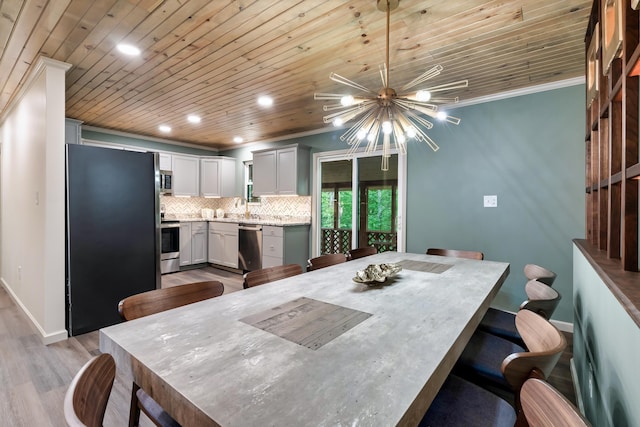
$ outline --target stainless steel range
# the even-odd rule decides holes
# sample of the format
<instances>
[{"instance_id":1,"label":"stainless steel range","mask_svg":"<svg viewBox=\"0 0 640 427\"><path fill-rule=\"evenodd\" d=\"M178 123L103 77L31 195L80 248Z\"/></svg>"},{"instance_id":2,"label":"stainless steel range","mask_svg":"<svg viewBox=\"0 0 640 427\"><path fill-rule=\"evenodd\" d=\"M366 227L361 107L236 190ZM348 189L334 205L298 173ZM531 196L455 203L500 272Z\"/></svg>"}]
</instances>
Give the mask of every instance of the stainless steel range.
<instances>
[{"instance_id":1,"label":"stainless steel range","mask_svg":"<svg viewBox=\"0 0 640 427\"><path fill-rule=\"evenodd\" d=\"M180 223L176 220L167 221L163 220L161 223L161 266L160 264L161 274L164 274L179 271L180 267L179 254L180 242Z\"/></svg>"}]
</instances>

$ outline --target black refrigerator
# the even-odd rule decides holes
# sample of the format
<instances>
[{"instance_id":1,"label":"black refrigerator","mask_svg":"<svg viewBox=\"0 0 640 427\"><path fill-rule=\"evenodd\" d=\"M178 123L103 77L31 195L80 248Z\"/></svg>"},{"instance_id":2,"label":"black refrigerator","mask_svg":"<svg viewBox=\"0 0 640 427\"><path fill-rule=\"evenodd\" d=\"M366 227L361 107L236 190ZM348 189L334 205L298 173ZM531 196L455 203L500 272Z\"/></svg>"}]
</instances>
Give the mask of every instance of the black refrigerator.
<instances>
[{"instance_id":1,"label":"black refrigerator","mask_svg":"<svg viewBox=\"0 0 640 427\"><path fill-rule=\"evenodd\" d=\"M128 296L160 287L160 230L158 158L156 153L128 151L67 143L66 150L66 318L67 330L71 336L86 333L121 321L117 311L117 302Z\"/></svg>"}]
</instances>

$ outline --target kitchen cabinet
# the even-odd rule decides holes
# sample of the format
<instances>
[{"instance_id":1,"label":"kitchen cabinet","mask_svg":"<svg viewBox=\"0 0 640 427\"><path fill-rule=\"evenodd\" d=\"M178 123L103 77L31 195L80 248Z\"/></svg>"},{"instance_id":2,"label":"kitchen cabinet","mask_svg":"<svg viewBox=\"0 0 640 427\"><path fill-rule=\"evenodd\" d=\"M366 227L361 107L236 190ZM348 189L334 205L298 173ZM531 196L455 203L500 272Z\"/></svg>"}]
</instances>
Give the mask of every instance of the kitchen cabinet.
<instances>
[{"instance_id":1,"label":"kitchen cabinet","mask_svg":"<svg viewBox=\"0 0 640 427\"><path fill-rule=\"evenodd\" d=\"M239 240L238 223L209 222L208 257L208 262L220 265L238 269L238 258Z\"/></svg>"},{"instance_id":2,"label":"kitchen cabinet","mask_svg":"<svg viewBox=\"0 0 640 427\"><path fill-rule=\"evenodd\" d=\"M200 162L198 157L192 156L172 155L173 178L174 196L199 196L200 168L199 170Z\"/></svg>"},{"instance_id":3,"label":"kitchen cabinet","mask_svg":"<svg viewBox=\"0 0 640 427\"><path fill-rule=\"evenodd\" d=\"M196 222L180 222L180 267L196 264L207 263L207 223L203 221Z\"/></svg>"},{"instance_id":4,"label":"kitchen cabinet","mask_svg":"<svg viewBox=\"0 0 640 427\"><path fill-rule=\"evenodd\" d=\"M282 195L309 195L309 148L295 144L274 149L253 151L253 191L255 196Z\"/></svg>"},{"instance_id":5,"label":"kitchen cabinet","mask_svg":"<svg viewBox=\"0 0 640 427\"><path fill-rule=\"evenodd\" d=\"M235 159L229 158L201 158L200 163L201 182L200 183L200 193L202 197L231 197L235 196L236 172L236 163Z\"/></svg>"},{"instance_id":6,"label":"kitchen cabinet","mask_svg":"<svg viewBox=\"0 0 640 427\"><path fill-rule=\"evenodd\" d=\"M167 153L159 153L159 170L166 171L172 171L172 155Z\"/></svg>"},{"instance_id":7,"label":"kitchen cabinet","mask_svg":"<svg viewBox=\"0 0 640 427\"><path fill-rule=\"evenodd\" d=\"M65 144L81 144L81 127L82 121L77 120L68 118L65 118Z\"/></svg>"},{"instance_id":8,"label":"kitchen cabinet","mask_svg":"<svg viewBox=\"0 0 640 427\"><path fill-rule=\"evenodd\" d=\"M297 225L293 226L263 226L263 246L262 267L264 268L295 263L300 265L305 269L309 255L309 225Z\"/></svg>"}]
</instances>

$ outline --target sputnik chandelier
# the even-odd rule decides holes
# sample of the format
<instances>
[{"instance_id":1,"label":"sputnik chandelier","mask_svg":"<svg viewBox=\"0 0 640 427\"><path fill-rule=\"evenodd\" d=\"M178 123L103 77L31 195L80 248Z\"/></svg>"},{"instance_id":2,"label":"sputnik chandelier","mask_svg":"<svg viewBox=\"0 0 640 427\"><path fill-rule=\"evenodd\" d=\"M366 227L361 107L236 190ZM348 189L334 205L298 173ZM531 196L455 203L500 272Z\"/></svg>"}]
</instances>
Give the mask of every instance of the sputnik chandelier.
<instances>
[{"instance_id":1,"label":"sputnik chandelier","mask_svg":"<svg viewBox=\"0 0 640 427\"><path fill-rule=\"evenodd\" d=\"M376 0L378 9L386 13L386 60L384 65L380 66L380 73L383 88L376 92L335 73L330 73L330 79L360 91L363 95L352 95L325 93L315 93L313 99L335 101L339 102L323 105L323 111L336 111L323 117L324 123L333 123L337 128L352 120L357 119L339 139L349 144L348 156L352 156L366 139L366 152L376 152L379 148L379 137L382 132L382 170L388 170L392 139L397 153L406 154L406 139L412 138L425 143L435 152L439 149L438 145L425 133L424 129L431 129L433 124L428 118L438 119L456 125L460 124L460 118L449 116L446 112L438 110L438 104L452 104L458 102L458 98L437 97L433 95L453 90L468 87L468 79L419 89L414 89L442 73L442 65L436 65L402 87L399 95L389 84L389 34L390 12L398 7L399 0Z\"/></svg>"}]
</instances>

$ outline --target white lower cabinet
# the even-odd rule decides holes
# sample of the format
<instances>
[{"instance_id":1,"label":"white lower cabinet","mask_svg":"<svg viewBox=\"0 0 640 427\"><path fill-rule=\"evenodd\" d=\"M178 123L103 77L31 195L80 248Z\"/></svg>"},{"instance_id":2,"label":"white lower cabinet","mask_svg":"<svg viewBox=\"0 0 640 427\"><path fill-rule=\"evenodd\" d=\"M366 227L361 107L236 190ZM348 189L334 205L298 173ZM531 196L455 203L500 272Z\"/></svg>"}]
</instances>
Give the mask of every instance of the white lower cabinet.
<instances>
[{"instance_id":1,"label":"white lower cabinet","mask_svg":"<svg viewBox=\"0 0 640 427\"><path fill-rule=\"evenodd\" d=\"M238 223L209 222L209 228L208 251L208 262L234 268L238 268L238 256L239 242Z\"/></svg>"},{"instance_id":2,"label":"white lower cabinet","mask_svg":"<svg viewBox=\"0 0 640 427\"><path fill-rule=\"evenodd\" d=\"M180 222L180 266L186 266L194 264L207 263L207 223L203 221L201 222Z\"/></svg>"},{"instance_id":3,"label":"white lower cabinet","mask_svg":"<svg viewBox=\"0 0 640 427\"><path fill-rule=\"evenodd\" d=\"M305 268L307 263L309 252L309 225L299 225L295 226L263 226L263 247L262 266L263 268L296 263Z\"/></svg>"}]
</instances>

